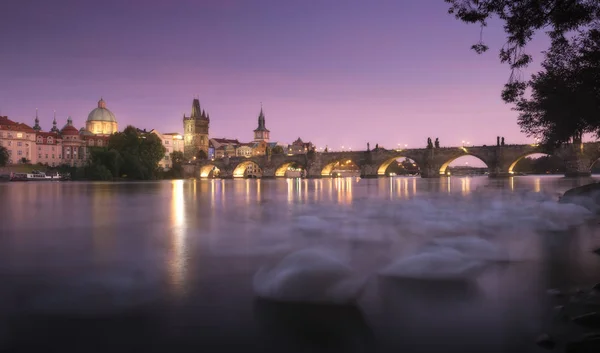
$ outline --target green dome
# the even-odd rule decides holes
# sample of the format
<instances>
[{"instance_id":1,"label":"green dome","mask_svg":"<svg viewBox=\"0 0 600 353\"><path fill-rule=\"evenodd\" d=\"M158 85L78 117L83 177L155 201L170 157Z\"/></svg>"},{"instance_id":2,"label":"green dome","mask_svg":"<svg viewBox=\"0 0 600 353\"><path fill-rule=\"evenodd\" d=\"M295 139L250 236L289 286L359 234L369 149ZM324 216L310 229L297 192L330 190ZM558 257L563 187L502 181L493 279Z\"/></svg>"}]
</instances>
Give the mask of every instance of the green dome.
<instances>
[{"instance_id":1,"label":"green dome","mask_svg":"<svg viewBox=\"0 0 600 353\"><path fill-rule=\"evenodd\" d=\"M90 122L94 121L111 122L117 122L115 116L111 111L107 109L105 101L102 98L98 103L98 107L91 111L88 117L87 121Z\"/></svg>"}]
</instances>

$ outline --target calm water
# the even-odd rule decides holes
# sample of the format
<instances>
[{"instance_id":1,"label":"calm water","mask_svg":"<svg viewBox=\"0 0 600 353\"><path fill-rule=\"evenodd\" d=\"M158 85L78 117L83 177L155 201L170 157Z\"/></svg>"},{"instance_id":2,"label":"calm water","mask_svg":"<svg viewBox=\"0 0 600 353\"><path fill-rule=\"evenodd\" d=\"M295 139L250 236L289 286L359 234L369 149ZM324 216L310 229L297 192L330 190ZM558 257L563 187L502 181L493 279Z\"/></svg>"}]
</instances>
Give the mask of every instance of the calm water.
<instances>
[{"instance_id":1,"label":"calm water","mask_svg":"<svg viewBox=\"0 0 600 353\"><path fill-rule=\"evenodd\" d=\"M436 180L415 178L291 180L194 180L139 183L0 183L0 350L21 351L59 349L63 352L119 351L206 352L396 352L404 348L413 352L498 352L537 351L534 338L547 328L554 303L546 290L590 285L600 281L600 258L590 251L600 245L597 219L585 218L582 211L556 204L557 194L586 181L552 177L519 177L509 180L491 180L485 177L457 178ZM274 263L295 250L314 247L327 248L349 263L358 275L369 279L356 308L304 305L288 305L255 299L252 278L261 266ZM458 235L484 237L508 254L508 262L487 266L470 285L405 281L376 275L386 265L415 253L433 238Z\"/></svg>"}]
</instances>

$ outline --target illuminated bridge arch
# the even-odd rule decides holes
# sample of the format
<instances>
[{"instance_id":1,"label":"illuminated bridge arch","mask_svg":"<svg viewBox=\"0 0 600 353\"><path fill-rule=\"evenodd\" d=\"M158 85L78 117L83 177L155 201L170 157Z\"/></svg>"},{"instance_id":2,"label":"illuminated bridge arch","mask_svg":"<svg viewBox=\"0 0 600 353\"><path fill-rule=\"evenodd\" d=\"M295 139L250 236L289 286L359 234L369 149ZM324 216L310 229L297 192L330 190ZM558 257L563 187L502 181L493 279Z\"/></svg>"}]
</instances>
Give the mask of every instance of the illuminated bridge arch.
<instances>
[{"instance_id":1,"label":"illuminated bridge arch","mask_svg":"<svg viewBox=\"0 0 600 353\"><path fill-rule=\"evenodd\" d=\"M216 177L219 175L220 171L219 169L216 165L212 164L207 164L209 165L205 165L200 168L200 178L203 178Z\"/></svg>"},{"instance_id":2,"label":"illuminated bridge arch","mask_svg":"<svg viewBox=\"0 0 600 353\"><path fill-rule=\"evenodd\" d=\"M474 157L478 159L485 164L488 169L489 169L489 165L485 158L482 158L482 157L472 153L466 152L464 153L458 154L452 157L445 162L440 166L439 173L441 175L445 175L447 174L447 170L450 164L456 160L462 157Z\"/></svg>"},{"instance_id":3,"label":"illuminated bridge arch","mask_svg":"<svg viewBox=\"0 0 600 353\"><path fill-rule=\"evenodd\" d=\"M247 171L250 167L252 170L252 174L251 176L255 177L259 177L262 175L262 171L260 167L256 162L249 160L248 161L244 161L237 164L234 169L233 172L233 178L242 178L247 176Z\"/></svg>"},{"instance_id":4,"label":"illuminated bridge arch","mask_svg":"<svg viewBox=\"0 0 600 353\"><path fill-rule=\"evenodd\" d=\"M345 166L346 165L350 167L355 167L359 169L359 165L351 159L349 158L343 158L331 162L324 166L322 170L321 171L321 176L332 176L332 174L333 170L337 167Z\"/></svg>"},{"instance_id":5,"label":"illuminated bridge arch","mask_svg":"<svg viewBox=\"0 0 600 353\"><path fill-rule=\"evenodd\" d=\"M300 169L306 171L306 167L301 163L293 161L289 161L291 162L286 162L282 164L276 169L275 174L276 177L286 177L287 170L291 167L296 166Z\"/></svg>"},{"instance_id":6,"label":"illuminated bridge arch","mask_svg":"<svg viewBox=\"0 0 600 353\"><path fill-rule=\"evenodd\" d=\"M416 158L406 155L401 154L386 160L380 165L377 171L377 175L380 176L385 176L387 170L393 162L397 161L399 159L403 158L407 159L412 160L414 164L420 168L421 167L419 162L418 162Z\"/></svg>"},{"instance_id":7,"label":"illuminated bridge arch","mask_svg":"<svg viewBox=\"0 0 600 353\"><path fill-rule=\"evenodd\" d=\"M529 152L524 154L520 156L509 165L508 169L508 173L512 174L514 173L514 169L518 163L520 161L523 159L533 155L538 155L540 154L548 156L553 156L552 154L544 153L546 152L535 151L531 151Z\"/></svg>"}]
</instances>

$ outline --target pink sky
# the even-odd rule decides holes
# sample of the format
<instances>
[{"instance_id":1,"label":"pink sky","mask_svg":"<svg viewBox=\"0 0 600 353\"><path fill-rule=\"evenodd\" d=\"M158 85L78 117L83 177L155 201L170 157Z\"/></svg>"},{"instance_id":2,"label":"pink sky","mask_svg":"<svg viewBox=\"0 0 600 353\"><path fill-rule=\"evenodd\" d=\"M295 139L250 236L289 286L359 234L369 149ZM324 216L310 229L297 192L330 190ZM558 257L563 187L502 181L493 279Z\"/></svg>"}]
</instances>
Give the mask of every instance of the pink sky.
<instances>
[{"instance_id":1,"label":"pink sky","mask_svg":"<svg viewBox=\"0 0 600 353\"><path fill-rule=\"evenodd\" d=\"M504 40L500 25L492 22L483 35L492 49L481 57L469 49L479 38L479 27L462 24L449 15L444 1L347 0L343 2L257 0L199 1L186 0L169 3L162 1L46 1L4 1L0 6L4 18L0 25L0 114L31 124L38 107L43 129L50 129L54 109L62 127L70 114L78 127L84 126L87 115L102 95L123 129L127 124L168 132L182 132L182 114L190 114L192 98L198 94L202 105L211 115L210 136L251 140L262 101L272 140L289 144L298 137L314 143L319 147L365 149L368 142L390 148L406 144L410 147L425 147L427 137L440 139L442 146L458 145L464 140L476 144L494 144L498 135L506 137L506 143L530 143L534 140L520 133L515 114L500 98L500 92L509 75L508 68L498 62L498 51ZM545 40L530 47L537 64Z\"/></svg>"}]
</instances>

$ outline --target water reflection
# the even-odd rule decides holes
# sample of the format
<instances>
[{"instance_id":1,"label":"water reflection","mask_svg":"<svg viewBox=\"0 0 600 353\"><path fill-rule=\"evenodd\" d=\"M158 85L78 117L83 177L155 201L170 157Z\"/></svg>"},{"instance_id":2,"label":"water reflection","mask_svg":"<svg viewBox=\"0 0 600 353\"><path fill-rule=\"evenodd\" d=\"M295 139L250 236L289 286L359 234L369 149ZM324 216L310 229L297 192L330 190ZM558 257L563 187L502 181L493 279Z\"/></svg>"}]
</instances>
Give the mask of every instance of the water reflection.
<instances>
[{"instance_id":1,"label":"water reflection","mask_svg":"<svg viewBox=\"0 0 600 353\"><path fill-rule=\"evenodd\" d=\"M186 226L186 208L184 188L184 180L174 180L172 183L172 192L170 208L171 230L170 234L171 240L171 255L169 261L169 277L171 286L174 292L179 296L183 294L186 280L187 253L186 244L187 231Z\"/></svg>"},{"instance_id":2,"label":"water reflection","mask_svg":"<svg viewBox=\"0 0 600 353\"><path fill-rule=\"evenodd\" d=\"M461 187L462 195L465 196L469 194L471 190L470 187L471 178L467 177L463 177L462 179L461 177Z\"/></svg>"},{"instance_id":3,"label":"water reflection","mask_svg":"<svg viewBox=\"0 0 600 353\"><path fill-rule=\"evenodd\" d=\"M97 185L91 189L91 224L92 238L94 253L94 259L100 262L104 262L108 260L113 256L113 252L115 247L116 237L115 231L111 224L115 215L111 212L115 210L111 206L114 191L106 188L101 185Z\"/></svg>"},{"instance_id":4,"label":"water reflection","mask_svg":"<svg viewBox=\"0 0 600 353\"><path fill-rule=\"evenodd\" d=\"M337 193L337 202L340 204L352 204L352 193L353 183L355 179L351 177L347 177L345 178L335 178L334 186Z\"/></svg>"}]
</instances>

